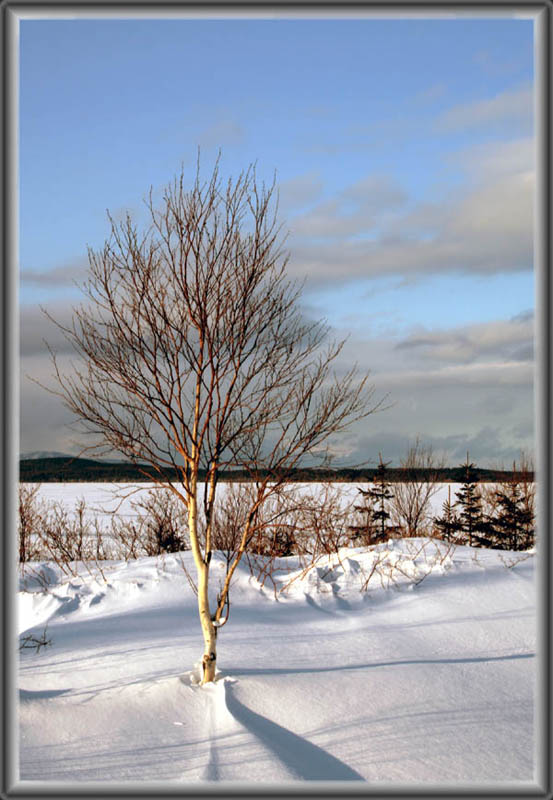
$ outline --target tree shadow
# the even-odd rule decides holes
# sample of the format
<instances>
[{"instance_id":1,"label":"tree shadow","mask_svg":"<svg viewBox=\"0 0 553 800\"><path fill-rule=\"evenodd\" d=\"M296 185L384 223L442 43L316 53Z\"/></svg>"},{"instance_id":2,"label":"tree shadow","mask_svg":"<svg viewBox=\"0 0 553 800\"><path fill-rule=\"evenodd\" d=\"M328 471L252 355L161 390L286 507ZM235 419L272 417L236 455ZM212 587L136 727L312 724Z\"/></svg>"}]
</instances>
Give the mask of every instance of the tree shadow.
<instances>
[{"instance_id":1,"label":"tree shadow","mask_svg":"<svg viewBox=\"0 0 553 800\"><path fill-rule=\"evenodd\" d=\"M72 692L72 689L44 690L35 691L23 689L19 689L19 698L20 702L27 701L25 702L31 701L48 699Z\"/></svg>"},{"instance_id":2,"label":"tree shadow","mask_svg":"<svg viewBox=\"0 0 553 800\"><path fill-rule=\"evenodd\" d=\"M321 781L366 781L361 775L331 754L298 735L246 707L234 695L230 684L225 681L225 700L229 711L238 722L261 741L263 745L279 759L294 776L298 780Z\"/></svg>"},{"instance_id":3,"label":"tree shadow","mask_svg":"<svg viewBox=\"0 0 553 800\"><path fill-rule=\"evenodd\" d=\"M534 658L536 653L520 653L515 654L496 656L483 656L429 659L425 658L419 659L412 659L332 666L294 668L290 667L280 668L276 667L264 668L229 668L224 671L229 676L264 675L284 675L339 672L343 671L369 669L384 667L398 667L412 665L431 665L498 662Z\"/></svg>"}]
</instances>

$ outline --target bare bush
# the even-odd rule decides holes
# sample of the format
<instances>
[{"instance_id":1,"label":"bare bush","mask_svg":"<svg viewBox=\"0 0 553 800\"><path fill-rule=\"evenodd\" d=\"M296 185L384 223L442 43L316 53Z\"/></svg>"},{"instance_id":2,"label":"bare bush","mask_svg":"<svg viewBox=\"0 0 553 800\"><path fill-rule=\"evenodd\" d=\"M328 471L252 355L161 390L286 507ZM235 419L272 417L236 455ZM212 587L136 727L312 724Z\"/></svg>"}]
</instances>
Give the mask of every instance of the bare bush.
<instances>
[{"instance_id":1,"label":"bare bush","mask_svg":"<svg viewBox=\"0 0 553 800\"><path fill-rule=\"evenodd\" d=\"M65 575L74 576L78 575L78 564L81 563L90 575L93 570L105 580L104 571L99 562L108 557L101 528L96 517L92 519L88 516L85 498L81 498L76 501L74 509L69 511L61 502L40 503L40 514L34 537L33 561L53 561ZM48 590L48 582L39 578L44 572L38 568L29 570L27 561L26 573L34 577L43 585L44 591Z\"/></svg>"},{"instance_id":2,"label":"bare bush","mask_svg":"<svg viewBox=\"0 0 553 800\"><path fill-rule=\"evenodd\" d=\"M290 571L292 567L279 559L280 556L294 553L299 556L300 573L280 587L280 591L285 591L297 580L302 578L317 564L324 563L334 556L341 563L340 550L352 545L350 524L351 512L344 500L341 487L327 482L308 487L289 486L279 496L278 514L273 509L273 519L278 517L278 526L286 544L286 550L279 546L277 537L264 539L267 547L264 558L248 555L248 563L256 565L253 573L262 584L269 578L276 590L277 586L276 575L281 579L283 572Z\"/></svg>"},{"instance_id":3,"label":"bare bush","mask_svg":"<svg viewBox=\"0 0 553 800\"><path fill-rule=\"evenodd\" d=\"M526 553L521 556L517 556L509 558L506 558L502 555L499 556L502 563L508 569L513 569L519 564L533 557L533 553Z\"/></svg>"},{"instance_id":4,"label":"bare bush","mask_svg":"<svg viewBox=\"0 0 553 800\"><path fill-rule=\"evenodd\" d=\"M43 593L48 593L51 589L55 581L55 577L48 568L43 565L34 566L29 562L21 565L21 580L20 585L23 591L29 591L29 585L38 586Z\"/></svg>"},{"instance_id":5,"label":"bare bush","mask_svg":"<svg viewBox=\"0 0 553 800\"><path fill-rule=\"evenodd\" d=\"M21 636L19 644L19 650L32 649L38 653L42 647L50 646L52 644L52 640L47 635L47 625L39 636L32 633Z\"/></svg>"},{"instance_id":6,"label":"bare bush","mask_svg":"<svg viewBox=\"0 0 553 800\"><path fill-rule=\"evenodd\" d=\"M139 523L131 522L127 520L114 516L111 521L110 537L117 557L127 561L139 558L142 554L141 547L141 527Z\"/></svg>"},{"instance_id":7,"label":"bare bush","mask_svg":"<svg viewBox=\"0 0 553 800\"><path fill-rule=\"evenodd\" d=\"M190 548L187 533L188 522L184 507L169 490L156 488L151 490L137 501L131 503L132 510L137 512L138 543L142 554L148 556L179 552ZM130 541L135 541L132 535Z\"/></svg>"},{"instance_id":8,"label":"bare bush","mask_svg":"<svg viewBox=\"0 0 553 800\"><path fill-rule=\"evenodd\" d=\"M361 592L366 592L373 577L378 576L380 579L382 586L384 586L383 575L388 556L388 553L378 548L371 549L372 559L368 568L369 569L362 569L361 572L362 581L360 589Z\"/></svg>"},{"instance_id":9,"label":"bare bush","mask_svg":"<svg viewBox=\"0 0 553 800\"><path fill-rule=\"evenodd\" d=\"M50 505L44 517L40 536L40 540L44 551L50 559L67 571L71 562L83 561L93 558L95 547L92 540L92 525L86 517L86 501L82 498L77 500L74 514L61 503L57 502ZM69 571L74 572L74 567Z\"/></svg>"},{"instance_id":10,"label":"bare bush","mask_svg":"<svg viewBox=\"0 0 553 800\"><path fill-rule=\"evenodd\" d=\"M247 519L249 510L251 506L253 489L248 483L230 483L218 498L213 511L211 536L213 549L224 552L227 569L235 558L241 543L243 529ZM202 538L206 537L204 532Z\"/></svg>"},{"instance_id":11,"label":"bare bush","mask_svg":"<svg viewBox=\"0 0 553 800\"><path fill-rule=\"evenodd\" d=\"M342 548L351 544L351 534L348 523L350 511L344 504L341 487L328 483L324 483L301 494L297 494L294 501L294 507L296 514L296 537L298 544L298 552L305 557L310 556L317 558L322 555L336 553Z\"/></svg>"},{"instance_id":12,"label":"bare bush","mask_svg":"<svg viewBox=\"0 0 553 800\"><path fill-rule=\"evenodd\" d=\"M401 460L401 466L404 471L404 480L400 483L395 483L393 496L390 502L394 523L401 528L404 536L409 537L417 537L429 533L432 526L432 517L431 498L440 490L440 470L445 466L445 458L436 458L431 445L423 445L418 437L414 444L409 447L405 456Z\"/></svg>"},{"instance_id":13,"label":"bare bush","mask_svg":"<svg viewBox=\"0 0 553 800\"><path fill-rule=\"evenodd\" d=\"M282 559L295 553L297 544L296 540L297 526L295 515L297 508L297 492L295 486L284 484L275 489L257 509L249 524L250 534L245 543L245 559L251 575L263 586L268 582L272 585L276 598L277 592L276 573L282 569ZM213 543L218 542L225 555L228 570L243 539L243 532L252 504L252 500L258 490L257 484L237 483L230 485L217 505L214 520L214 536Z\"/></svg>"},{"instance_id":14,"label":"bare bush","mask_svg":"<svg viewBox=\"0 0 553 800\"><path fill-rule=\"evenodd\" d=\"M40 556L40 536L44 512L44 505L39 499L40 485L34 485L19 483L18 506L19 513L18 520L19 561L23 564L30 561L37 560Z\"/></svg>"}]
</instances>

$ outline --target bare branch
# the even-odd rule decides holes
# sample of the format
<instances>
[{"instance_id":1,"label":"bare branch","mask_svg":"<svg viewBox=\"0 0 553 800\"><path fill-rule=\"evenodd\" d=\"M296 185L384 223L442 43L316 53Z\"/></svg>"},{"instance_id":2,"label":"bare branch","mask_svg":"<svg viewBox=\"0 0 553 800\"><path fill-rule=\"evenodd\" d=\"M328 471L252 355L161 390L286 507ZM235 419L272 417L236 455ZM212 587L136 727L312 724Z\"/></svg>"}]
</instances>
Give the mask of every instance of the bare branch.
<instances>
[{"instance_id":1,"label":"bare branch","mask_svg":"<svg viewBox=\"0 0 553 800\"><path fill-rule=\"evenodd\" d=\"M63 374L52 353L56 392L93 442L139 465L144 475L182 500L186 512L189 540L198 573L198 602L205 642L206 681L214 679L216 626L227 606L231 577L259 526L262 509L297 465L321 456L328 439L379 408L367 379L353 368L339 379L331 371L344 343L332 343L321 349L328 332L324 323L306 321L299 310L300 286L287 280L283 233L276 217L275 183L267 187L257 182L254 164L226 184L221 180L218 160L209 179L201 179L199 165L192 187L187 191L182 173L166 187L160 207L154 207L152 191L145 202L150 218L148 229L140 231L129 215L121 223L110 218L111 236L102 249L89 252L89 276L84 288L85 302L75 309L71 326L58 325L74 349L78 362L70 374ZM214 616L210 613L207 587L214 534L216 493L220 470L230 467L249 471L255 484ZM199 469L207 470L203 498L199 498Z\"/></svg>"}]
</instances>

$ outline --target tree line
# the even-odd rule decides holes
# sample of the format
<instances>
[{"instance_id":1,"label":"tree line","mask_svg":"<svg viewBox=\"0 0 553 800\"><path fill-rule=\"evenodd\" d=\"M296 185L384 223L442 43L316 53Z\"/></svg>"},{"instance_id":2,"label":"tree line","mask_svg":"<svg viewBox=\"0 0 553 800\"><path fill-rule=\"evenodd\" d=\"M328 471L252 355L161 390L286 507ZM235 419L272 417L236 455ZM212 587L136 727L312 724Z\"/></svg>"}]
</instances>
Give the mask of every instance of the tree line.
<instances>
[{"instance_id":1,"label":"tree line","mask_svg":"<svg viewBox=\"0 0 553 800\"><path fill-rule=\"evenodd\" d=\"M503 479L494 483L480 483L479 469L468 459L459 467L462 476L461 485L452 498L450 485L440 515L432 515L430 500L439 488L439 470L425 480L414 478L403 484L395 484L389 480L387 464L381 459L372 487L358 489L361 498L353 509L362 516L362 521L350 527L355 541L370 545L385 541L393 536L408 537L427 535L457 544L511 550L527 550L535 545L535 493L534 474L530 459L523 453L518 464L513 461L512 470ZM418 443L409 449L405 462L406 470L421 461L432 461L432 451Z\"/></svg>"},{"instance_id":2,"label":"tree line","mask_svg":"<svg viewBox=\"0 0 553 800\"><path fill-rule=\"evenodd\" d=\"M19 478L21 482L31 483L94 482L149 482L150 478L145 476L139 465L124 461L110 462L71 456L55 456L41 458L21 459L19 465ZM307 483L327 481L349 483L372 482L378 474L378 467L298 467L287 471L283 477L286 482ZM430 474L426 468L388 467L387 478L391 483L402 483L414 480L429 480L437 471L440 482L461 483L464 477L464 465L453 467L435 467ZM243 482L266 477L281 478L279 474L260 469L256 472L232 469L220 471L220 480L224 482ZM509 480L512 474L511 470L477 467L478 482L499 482ZM177 469L158 469L168 480L178 480L179 476ZM207 470L200 469L197 476L201 482L209 476Z\"/></svg>"}]
</instances>

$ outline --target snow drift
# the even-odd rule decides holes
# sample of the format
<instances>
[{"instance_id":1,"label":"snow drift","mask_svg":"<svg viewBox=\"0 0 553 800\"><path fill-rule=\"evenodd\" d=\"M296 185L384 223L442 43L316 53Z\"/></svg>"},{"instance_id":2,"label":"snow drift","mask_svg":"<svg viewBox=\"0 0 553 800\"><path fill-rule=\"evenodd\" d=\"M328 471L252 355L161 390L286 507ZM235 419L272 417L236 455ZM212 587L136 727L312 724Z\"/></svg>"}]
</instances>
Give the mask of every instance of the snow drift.
<instances>
[{"instance_id":1,"label":"snow drift","mask_svg":"<svg viewBox=\"0 0 553 800\"><path fill-rule=\"evenodd\" d=\"M52 564L32 564L21 577L18 612L19 634L51 640L37 652L22 649L20 668L20 779L26 782L126 782L229 782L278 784L301 781L347 781L402 785L525 785L534 781L535 599L535 554L477 550L423 539L394 541L368 549L345 549L306 568L296 556L278 560L276 572L262 584L242 562L232 585L230 619L218 637L220 673L216 682L200 688L195 663L203 650L194 594L182 566L194 573L190 552L104 565L104 578L78 565L77 576L68 577ZM223 554L216 554L212 571L214 593Z\"/></svg>"}]
</instances>

